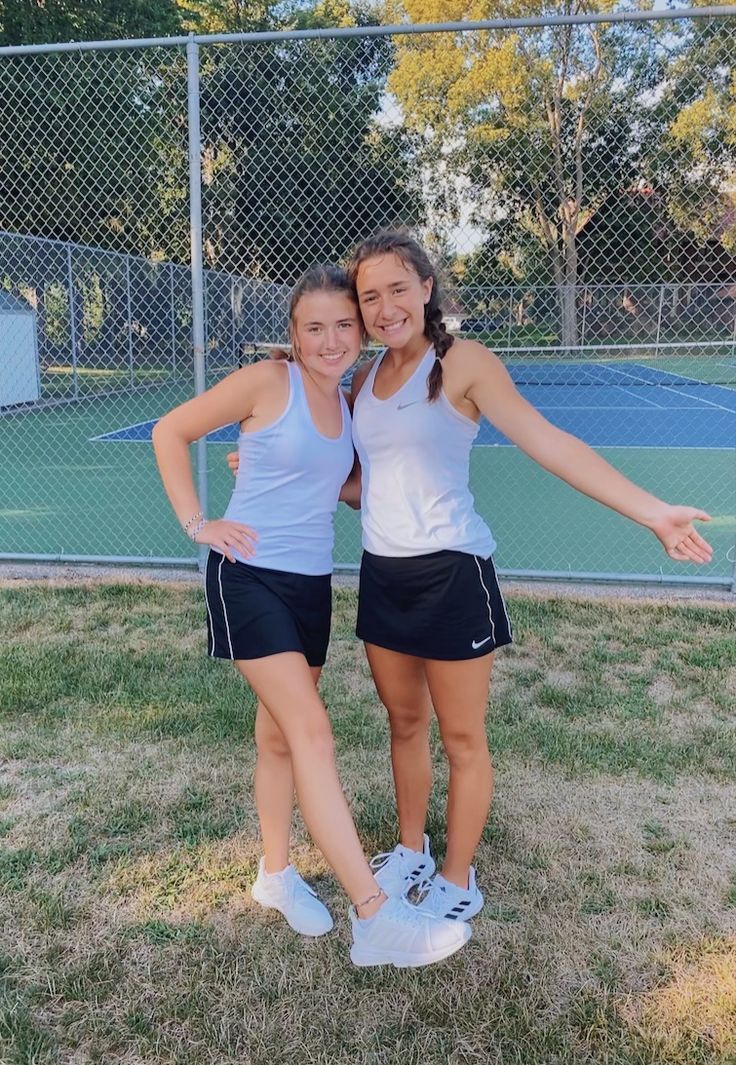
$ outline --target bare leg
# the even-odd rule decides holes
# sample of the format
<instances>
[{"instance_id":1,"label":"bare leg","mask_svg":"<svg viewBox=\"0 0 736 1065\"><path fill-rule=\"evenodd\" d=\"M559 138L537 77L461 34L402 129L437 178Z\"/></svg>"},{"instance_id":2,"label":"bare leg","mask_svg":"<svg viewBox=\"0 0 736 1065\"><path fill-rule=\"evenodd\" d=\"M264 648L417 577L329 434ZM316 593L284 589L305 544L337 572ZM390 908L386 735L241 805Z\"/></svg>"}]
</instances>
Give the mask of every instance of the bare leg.
<instances>
[{"instance_id":1,"label":"bare leg","mask_svg":"<svg viewBox=\"0 0 736 1065\"><path fill-rule=\"evenodd\" d=\"M428 731L431 715L431 701L422 659L366 644L366 653L380 699L388 711L391 734L391 754L401 843L412 850L421 851L432 782L432 770Z\"/></svg>"},{"instance_id":2,"label":"bare leg","mask_svg":"<svg viewBox=\"0 0 736 1065\"><path fill-rule=\"evenodd\" d=\"M293 810L294 784L290 751L284 735L265 705L259 700L256 713L255 732L257 755L255 774L255 799L262 835L266 872L272 873L282 871L289 862L289 844ZM316 687L321 671L320 667L312 667L311 671Z\"/></svg>"},{"instance_id":3,"label":"bare leg","mask_svg":"<svg viewBox=\"0 0 736 1065\"><path fill-rule=\"evenodd\" d=\"M240 660L236 664L283 733L290 751L295 787L304 820L310 833L353 902L361 902L377 893L379 889L362 850L352 818L337 776L331 727L325 708L319 697L307 662L301 654L290 652L253 660ZM382 900L378 899L361 910L361 916L368 917L378 909Z\"/></svg>"},{"instance_id":4,"label":"bare leg","mask_svg":"<svg viewBox=\"0 0 736 1065\"><path fill-rule=\"evenodd\" d=\"M489 654L475 660L449 661L425 660L429 686L438 719L443 743L449 764L449 779L447 821L447 851L442 874L449 881L461 887L467 887L469 871L489 813L493 790L493 770L485 728L485 719L493 656Z\"/></svg>"}]
</instances>

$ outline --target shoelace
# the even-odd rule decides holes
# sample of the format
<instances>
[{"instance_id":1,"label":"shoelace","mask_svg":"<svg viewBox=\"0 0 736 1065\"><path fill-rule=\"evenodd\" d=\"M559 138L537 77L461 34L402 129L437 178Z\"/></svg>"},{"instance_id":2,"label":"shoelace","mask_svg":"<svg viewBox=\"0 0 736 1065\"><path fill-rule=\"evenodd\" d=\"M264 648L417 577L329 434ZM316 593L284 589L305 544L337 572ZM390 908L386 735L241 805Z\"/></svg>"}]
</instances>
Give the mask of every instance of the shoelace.
<instances>
[{"instance_id":1,"label":"shoelace","mask_svg":"<svg viewBox=\"0 0 736 1065\"><path fill-rule=\"evenodd\" d=\"M372 857L369 862L371 869L377 870L384 867L392 858L396 858L403 862L403 856L394 849L394 850L387 852L382 852Z\"/></svg>"},{"instance_id":2,"label":"shoelace","mask_svg":"<svg viewBox=\"0 0 736 1065\"><path fill-rule=\"evenodd\" d=\"M432 887L434 882L431 878L423 877L412 889L411 894L413 898L417 900L417 904L422 903L429 893Z\"/></svg>"},{"instance_id":3,"label":"shoelace","mask_svg":"<svg viewBox=\"0 0 736 1065\"><path fill-rule=\"evenodd\" d=\"M389 852L383 852L378 854L371 858L369 864L372 870L377 871L384 869L391 861L395 860L398 867L398 874L404 881L408 878L411 861L409 856L394 849Z\"/></svg>"}]
</instances>

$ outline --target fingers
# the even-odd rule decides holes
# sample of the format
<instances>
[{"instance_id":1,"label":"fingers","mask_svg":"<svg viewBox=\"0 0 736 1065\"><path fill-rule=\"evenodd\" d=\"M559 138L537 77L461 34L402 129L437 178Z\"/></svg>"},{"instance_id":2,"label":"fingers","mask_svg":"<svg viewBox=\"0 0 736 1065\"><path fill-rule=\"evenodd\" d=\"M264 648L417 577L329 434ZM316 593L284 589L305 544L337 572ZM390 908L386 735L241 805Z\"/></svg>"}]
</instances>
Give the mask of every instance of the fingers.
<instances>
[{"instance_id":1,"label":"fingers","mask_svg":"<svg viewBox=\"0 0 736 1065\"><path fill-rule=\"evenodd\" d=\"M207 523L196 538L198 543L206 544L222 554L231 562L237 561L236 554L244 558L251 558L255 553L255 542L258 538L257 533L252 529L242 523L222 520Z\"/></svg>"},{"instance_id":2,"label":"fingers","mask_svg":"<svg viewBox=\"0 0 736 1065\"><path fill-rule=\"evenodd\" d=\"M670 557L678 561L690 561L703 564L712 560L713 548L693 529L692 531L676 544L668 548L667 552Z\"/></svg>"}]
</instances>

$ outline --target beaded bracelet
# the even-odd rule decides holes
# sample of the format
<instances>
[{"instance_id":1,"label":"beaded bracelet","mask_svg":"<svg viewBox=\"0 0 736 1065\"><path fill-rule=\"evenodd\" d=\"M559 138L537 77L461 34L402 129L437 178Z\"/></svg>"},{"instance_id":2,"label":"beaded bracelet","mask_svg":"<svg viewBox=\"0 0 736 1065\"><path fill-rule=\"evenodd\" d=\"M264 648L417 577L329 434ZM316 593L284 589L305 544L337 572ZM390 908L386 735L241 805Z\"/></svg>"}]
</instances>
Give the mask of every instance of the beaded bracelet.
<instances>
[{"instance_id":1,"label":"beaded bracelet","mask_svg":"<svg viewBox=\"0 0 736 1065\"><path fill-rule=\"evenodd\" d=\"M199 519L203 518L203 512L200 511L191 516L183 525L183 529L188 532L189 528Z\"/></svg>"},{"instance_id":2,"label":"beaded bracelet","mask_svg":"<svg viewBox=\"0 0 736 1065\"><path fill-rule=\"evenodd\" d=\"M192 541L196 541L196 538L208 523L208 521L206 518L202 518L195 526L188 530L187 529L187 534Z\"/></svg>"}]
</instances>

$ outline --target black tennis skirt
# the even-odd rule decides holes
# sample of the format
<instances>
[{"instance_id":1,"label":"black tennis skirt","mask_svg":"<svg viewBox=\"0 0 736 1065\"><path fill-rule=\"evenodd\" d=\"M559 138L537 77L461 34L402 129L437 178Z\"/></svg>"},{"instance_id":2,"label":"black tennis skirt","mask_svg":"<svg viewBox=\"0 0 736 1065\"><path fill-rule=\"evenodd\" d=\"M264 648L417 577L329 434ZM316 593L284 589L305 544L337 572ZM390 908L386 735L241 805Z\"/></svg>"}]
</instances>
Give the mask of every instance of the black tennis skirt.
<instances>
[{"instance_id":1,"label":"black tennis skirt","mask_svg":"<svg viewBox=\"0 0 736 1065\"><path fill-rule=\"evenodd\" d=\"M302 653L310 666L322 666L325 662L331 626L331 574L313 576L258 567L237 561L232 563L215 550L209 552L205 576L205 592L208 628L208 653L212 657L236 660L256 659L290 651Z\"/></svg>"},{"instance_id":2,"label":"black tennis skirt","mask_svg":"<svg viewBox=\"0 0 736 1065\"><path fill-rule=\"evenodd\" d=\"M483 656L513 641L512 627L498 583L493 559L448 550L415 557L385 557L364 552L361 564L357 629L358 637L368 643L402 653L433 660L465 660Z\"/></svg>"}]
</instances>

